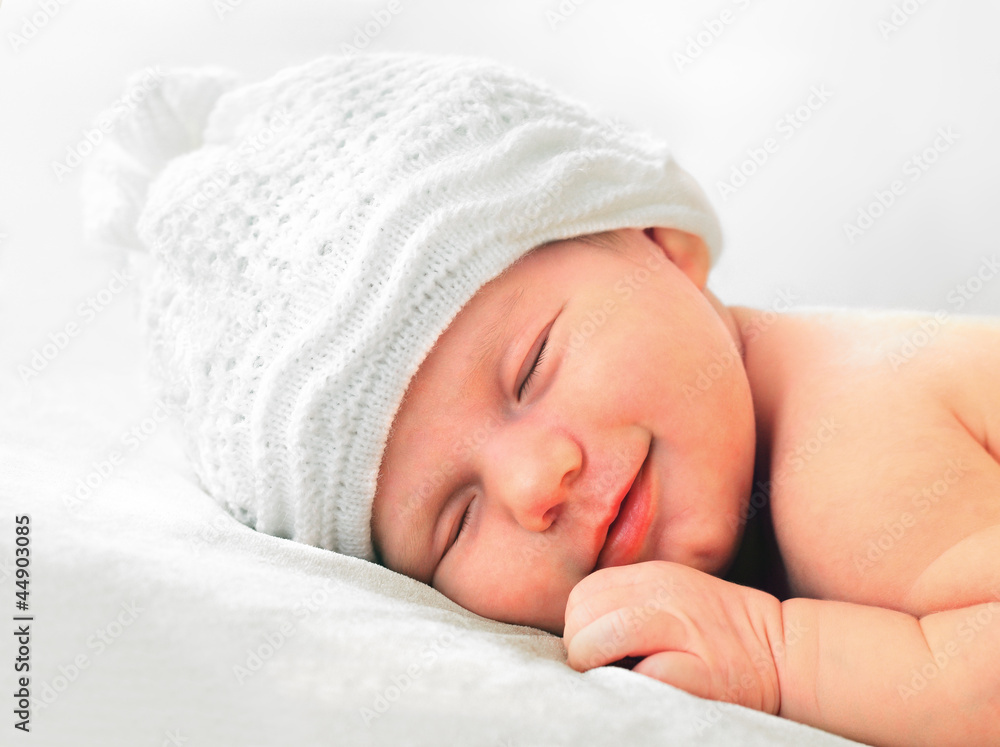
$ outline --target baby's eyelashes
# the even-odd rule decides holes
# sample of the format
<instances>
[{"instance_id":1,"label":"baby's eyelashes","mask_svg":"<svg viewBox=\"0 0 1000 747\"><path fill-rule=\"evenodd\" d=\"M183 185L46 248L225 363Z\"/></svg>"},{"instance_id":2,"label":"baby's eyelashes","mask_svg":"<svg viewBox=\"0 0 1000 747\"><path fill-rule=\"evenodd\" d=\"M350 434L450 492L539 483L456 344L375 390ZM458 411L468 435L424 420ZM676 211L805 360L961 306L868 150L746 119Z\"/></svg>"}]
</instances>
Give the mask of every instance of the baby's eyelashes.
<instances>
[{"instance_id":1,"label":"baby's eyelashes","mask_svg":"<svg viewBox=\"0 0 1000 747\"><path fill-rule=\"evenodd\" d=\"M531 368L525 378L518 391L518 402L522 398L544 357L545 352L548 339L546 337L542 342L542 344Z\"/></svg>"}]
</instances>

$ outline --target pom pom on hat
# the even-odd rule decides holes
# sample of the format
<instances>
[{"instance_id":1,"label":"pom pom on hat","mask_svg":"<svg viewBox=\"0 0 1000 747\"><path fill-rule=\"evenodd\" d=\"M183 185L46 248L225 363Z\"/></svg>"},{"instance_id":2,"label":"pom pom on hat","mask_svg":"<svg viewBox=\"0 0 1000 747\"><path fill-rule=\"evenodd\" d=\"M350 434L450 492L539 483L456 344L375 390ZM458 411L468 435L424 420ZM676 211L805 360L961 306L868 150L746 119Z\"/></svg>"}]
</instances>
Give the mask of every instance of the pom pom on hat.
<instances>
[{"instance_id":1,"label":"pom pom on hat","mask_svg":"<svg viewBox=\"0 0 1000 747\"><path fill-rule=\"evenodd\" d=\"M703 192L675 162L663 143L603 122L585 107L500 64L477 59L389 53L324 58L239 88L230 75L217 70L166 72L130 119L115 130L115 155L99 162L102 187L87 209L93 236L127 246L143 245L152 255L140 310L155 372L183 422L187 453L204 488L237 518L260 531L372 560L370 523L379 465L394 416L410 380L440 334L478 290L532 248L549 241L624 227L668 226L697 233L716 255L722 242L718 222Z\"/></svg>"},{"instance_id":2,"label":"pom pom on hat","mask_svg":"<svg viewBox=\"0 0 1000 747\"><path fill-rule=\"evenodd\" d=\"M168 75L157 67L137 72L127 80L124 97L100 118L111 133L110 141L99 153L84 173L82 188L85 236L91 243L141 250L141 243L136 234L138 217L145 204L148 187L171 159L200 146L208 116L220 96L236 84L236 76L231 72L214 68L173 70Z\"/></svg>"}]
</instances>

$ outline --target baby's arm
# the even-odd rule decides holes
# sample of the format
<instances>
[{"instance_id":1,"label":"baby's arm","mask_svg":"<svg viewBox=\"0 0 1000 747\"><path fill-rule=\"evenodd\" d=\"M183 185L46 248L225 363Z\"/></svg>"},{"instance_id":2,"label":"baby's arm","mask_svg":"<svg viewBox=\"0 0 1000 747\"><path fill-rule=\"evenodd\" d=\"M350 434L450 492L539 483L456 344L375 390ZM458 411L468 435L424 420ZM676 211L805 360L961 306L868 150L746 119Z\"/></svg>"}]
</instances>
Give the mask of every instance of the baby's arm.
<instances>
[{"instance_id":1,"label":"baby's arm","mask_svg":"<svg viewBox=\"0 0 1000 747\"><path fill-rule=\"evenodd\" d=\"M994 600L969 607L933 613L920 618L883 608L825 600L791 599L781 603L785 645L776 660L781 698L779 715L875 745L973 745L1000 744L1000 588Z\"/></svg>"},{"instance_id":2,"label":"baby's arm","mask_svg":"<svg viewBox=\"0 0 1000 747\"><path fill-rule=\"evenodd\" d=\"M993 600L965 608L917 617L883 608L840 602L799 598L781 602L764 592L739 586L675 563L655 561L601 570L581 581L569 598L564 636L570 665L582 671L630 656L644 657L633 670L707 698L736 702L875 745L961 745L1000 744L1000 591Z\"/></svg>"}]
</instances>

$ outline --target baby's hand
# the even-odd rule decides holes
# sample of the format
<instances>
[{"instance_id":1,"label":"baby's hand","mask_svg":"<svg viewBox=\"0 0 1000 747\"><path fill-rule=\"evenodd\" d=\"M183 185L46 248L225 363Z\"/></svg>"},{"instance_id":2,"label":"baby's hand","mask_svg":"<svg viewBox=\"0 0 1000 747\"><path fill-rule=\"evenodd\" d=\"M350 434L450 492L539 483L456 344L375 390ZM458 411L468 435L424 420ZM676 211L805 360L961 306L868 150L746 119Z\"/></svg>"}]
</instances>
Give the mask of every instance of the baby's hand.
<instances>
[{"instance_id":1,"label":"baby's hand","mask_svg":"<svg viewBox=\"0 0 1000 747\"><path fill-rule=\"evenodd\" d=\"M758 590L733 584L689 567L667 561L654 561L602 569L581 580L572 590L567 603L564 636L569 665L580 672L628 657L643 657L633 670L705 698L727 701L776 714L780 706L779 680L772 645L781 651L782 631L781 604L776 598Z\"/></svg>"}]
</instances>

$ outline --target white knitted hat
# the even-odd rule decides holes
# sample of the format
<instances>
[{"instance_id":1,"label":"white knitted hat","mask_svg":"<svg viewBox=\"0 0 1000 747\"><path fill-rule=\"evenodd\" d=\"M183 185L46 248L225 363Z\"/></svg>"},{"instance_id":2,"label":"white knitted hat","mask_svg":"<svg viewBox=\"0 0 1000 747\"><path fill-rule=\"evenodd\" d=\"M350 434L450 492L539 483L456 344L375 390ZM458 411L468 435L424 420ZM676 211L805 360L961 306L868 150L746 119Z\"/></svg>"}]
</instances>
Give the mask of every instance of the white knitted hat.
<instances>
[{"instance_id":1,"label":"white knitted hat","mask_svg":"<svg viewBox=\"0 0 1000 747\"><path fill-rule=\"evenodd\" d=\"M394 415L410 380L436 340L476 291L532 248L549 241L624 227L668 226L697 233L717 255L722 241L717 220L702 191L673 160L665 144L601 120L588 109L505 67L485 60L403 54L327 57L242 88L218 69L169 71L132 79L147 92L136 110L119 117L108 147L85 179L86 221L91 238L150 251L140 312L165 398L181 414L189 458L206 491L243 522L263 532L372 560L370 520L380 461Z\"/></svg>"}]
</instances>

